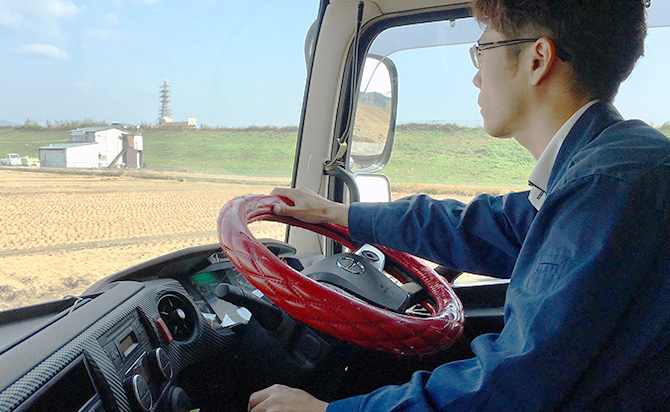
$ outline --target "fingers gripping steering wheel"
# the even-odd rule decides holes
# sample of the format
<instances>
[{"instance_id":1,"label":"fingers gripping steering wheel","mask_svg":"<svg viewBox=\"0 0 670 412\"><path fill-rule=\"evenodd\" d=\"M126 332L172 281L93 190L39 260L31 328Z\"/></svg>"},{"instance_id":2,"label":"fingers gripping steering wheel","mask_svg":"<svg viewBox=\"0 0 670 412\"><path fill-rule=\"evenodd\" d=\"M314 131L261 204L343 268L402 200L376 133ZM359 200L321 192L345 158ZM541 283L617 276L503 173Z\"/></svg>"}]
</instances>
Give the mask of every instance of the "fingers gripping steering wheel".
<instances>
[{"instance_id":1,"label":"fingers gripping steering wheel","mask_svg":"<svg viewBox=\"0 0 670 412\"><path fill-rule=\"evenodd\" d=\"M367 303L360 299L337 292L300 273L282 261L254 237L248 229L248 224L260 220L281 222L306 229L328 237L353 250L357 247L351 242L347 229L335 224L310 224L291 218L272 214L273 206L278 203L288 203L286 199L276 196L248 195L233 199L222 208L218 218L218 235L221 246L237 269L256 287L271 300L294 318L340 339L373 349L400 354L419 354L432 353L451 345L462 333L464 319L463 308L448 282L419 260L411 255L383 247L379 247L389 259L401 265L421 281L434 300L433 305L425 305L432 313L427 317L418 317L389 311Z\"/></svg>"}]
</instances>

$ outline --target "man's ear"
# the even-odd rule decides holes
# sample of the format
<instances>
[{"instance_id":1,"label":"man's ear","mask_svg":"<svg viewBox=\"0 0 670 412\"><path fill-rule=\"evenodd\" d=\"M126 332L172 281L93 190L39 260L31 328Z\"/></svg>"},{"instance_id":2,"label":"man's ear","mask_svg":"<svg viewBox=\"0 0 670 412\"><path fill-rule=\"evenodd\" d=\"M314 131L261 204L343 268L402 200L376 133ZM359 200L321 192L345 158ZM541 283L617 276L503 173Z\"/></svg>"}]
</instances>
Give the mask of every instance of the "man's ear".
<instances>
[{"instance_id":1,"label":"man's ear","mask_svg":"<svg viewBox=\"0 0 670 412\"><path fill-rule=\"evenodd\" d=\"M542 37L535 42L530 52L530 58L532 62L530 74L530 81L533 86L536 86L543 82L550 75L553 66L557 59L556 50L552 41L548 38Z\"/></svg>"}]
</instances>

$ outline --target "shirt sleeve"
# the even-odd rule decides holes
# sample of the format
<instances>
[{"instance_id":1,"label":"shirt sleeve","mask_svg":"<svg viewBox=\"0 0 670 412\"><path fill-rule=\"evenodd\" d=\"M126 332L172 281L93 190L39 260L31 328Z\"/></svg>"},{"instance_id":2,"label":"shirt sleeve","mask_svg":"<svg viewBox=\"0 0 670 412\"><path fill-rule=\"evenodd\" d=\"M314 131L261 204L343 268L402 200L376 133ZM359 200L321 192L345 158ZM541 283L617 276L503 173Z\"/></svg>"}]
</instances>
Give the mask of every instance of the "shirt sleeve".
<instances>
[{"instance_id":1,"label":"shirt sleeve","mask_svg":"<svg viewBox=\"0 0 670 412\"><path fill-rule=\"evenodd\" d=\"M424 195L413 196L391 203L354 203L349 207L349 229L354 240L385 246L410 253L456 270L505 278L509 277L529 227L536 212L528 200L528 191L498 196L480 195L466 205L455 200L436 200Z\"/></svg>"},{"instance_id":2,"label":"shirt sleeve","mask_svg":"<svg viewBox=\"0 0 670 412\"><path fill-rule=\"evenodd\" d=\"M443 365L432 372L417 372L406 385L385 387L369 394L333 402L327 411L375 411L548 410L566 404L579 386L594 384L587 379L597 370L596 382L604 387L626 373L653 343L653 325L641 324L634 319L648 319L647 313L668 313L666 298L654 293L653 285L666 284L669 249L666 231L670 220L667 206L670 202L667 171L665 176L649 174L640 182L633 183L606 176L587 176L562 187L551 194L538 214L519 254L508 290L505 308L505 327L501 333L482 335L472 342L475 358ZM618 347L631 348L625 353L610 349ZM600 359L603 353L611 354L606 360Z\"/></svg>"}]
</instances>

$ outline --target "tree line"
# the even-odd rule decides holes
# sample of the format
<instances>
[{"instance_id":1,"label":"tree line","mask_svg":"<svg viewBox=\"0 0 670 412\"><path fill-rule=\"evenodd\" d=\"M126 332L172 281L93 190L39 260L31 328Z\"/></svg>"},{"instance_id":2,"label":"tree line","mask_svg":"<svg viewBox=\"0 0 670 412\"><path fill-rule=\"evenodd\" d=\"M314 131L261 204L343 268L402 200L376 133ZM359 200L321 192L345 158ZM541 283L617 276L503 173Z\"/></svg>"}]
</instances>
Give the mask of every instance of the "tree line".
<instances>
[{"instance_id":1,"label":"tree line","mask_svg":"<svg viewBox=\"0 0 670 412\"><path fill-rule=\"evenodd\" d=\"M282 127L272 126L252 126L237 128L221 126L213 126L201 124L199 128L188 127L181 125L174 125L142 122L136 125L126 125L124 127L144 129L165 129L169 130L178 129L182 130L189 129L198 130L223 131L244 130L260 132L298 132L298 126L286 126ZM23 125L15 126L1 126L12 128L35 131L46 130L62 130L66 131L88 127L107 127L111 125L104 120L95 120L88 118L81 120L56 120L52 121L47 119L44 125L39 124L36 120L28 118ZM432 131L452 132L472 128L450 123L444 124L424 124L410 123L396 125L396 130L403 131L415 130ZM656 127L667 135L670 134L670 121L667 121L661 125Z\"/></svg>"},{"instance_id":2,"label":"tree line","mask_svg":"<svg viewBox=\"0 0 670 412\"><path fill-rule=\"evenodd\" d=\"M126 124L118 124L125 128L129 129L152 130L150 129L165 130L178 130L176 131L191 130L226 131L241 130L259 132L298 132L298 126L259 126L253 125L246 127L237 127L213 126L202 124L197 128L187 126L180 124L177 125L141 122L143 123L130 125ZM80 120L51 120L47 119L45 123L41 124L35 120L27 118L22 125L14 126L0 126L4 128L13 128L21 130L38 131L60 131L58 130L66 131L89 127L109 127L117 124L111 124L104 120L96 120L88 118Z\"/></svg>"}]
</instances>

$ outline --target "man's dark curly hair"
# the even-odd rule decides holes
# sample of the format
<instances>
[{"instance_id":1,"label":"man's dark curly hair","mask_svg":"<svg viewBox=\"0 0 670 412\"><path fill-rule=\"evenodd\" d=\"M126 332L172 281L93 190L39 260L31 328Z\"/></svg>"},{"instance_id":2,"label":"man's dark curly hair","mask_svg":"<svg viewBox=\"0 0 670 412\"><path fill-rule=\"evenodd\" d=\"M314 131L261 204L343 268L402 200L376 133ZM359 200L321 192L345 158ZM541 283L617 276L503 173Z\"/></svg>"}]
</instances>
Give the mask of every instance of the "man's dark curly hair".
<instances>
[{"instance_id":1,"label":"man's dark curly hair","mask_svg":"<svg viewBox=\"0 0 670 412\"><path fill-rule=\"evenodd\" d=\"M637 61L644 51L644 40L646 36L646 16L644 0L473 0L471 4L474 16L477 20L502 34L506 39L546 36L554 42L559 58L570 63L574 71L574 83L573 92L578 95L592 99L613 100L618 91L620 85L631 73ZM510 52L518 54L520 49L511 48Z\"/></svg>"}]
</instances>

